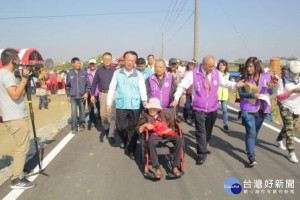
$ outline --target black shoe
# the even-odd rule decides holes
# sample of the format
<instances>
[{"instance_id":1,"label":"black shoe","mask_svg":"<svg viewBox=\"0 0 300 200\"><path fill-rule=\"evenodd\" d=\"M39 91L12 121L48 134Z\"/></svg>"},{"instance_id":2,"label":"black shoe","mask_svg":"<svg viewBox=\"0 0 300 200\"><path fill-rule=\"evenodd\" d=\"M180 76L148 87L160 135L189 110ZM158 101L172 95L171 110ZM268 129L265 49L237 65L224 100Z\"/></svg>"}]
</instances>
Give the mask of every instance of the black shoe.
<instances>
[{"instance_id":1,"label":"black shoe","mask_svg":"<svg viewBox=\"0 0 300 200\"><path fill-rule=\"evenodd\" d=\"M9 186L13 189L28 189L36 186L37 185L33 183L28 180L24 177L22 179L18 178L14 180L11 181L11 186Z\"/></svg>"},{"instance_id":2,"label":"black shoe","mask_svg":"<svg viewBox=\"0 0 300 200\"><path fill-rule=\"evenodd\" d=\"M88 128L88 130L91 131L91 125L89 123Z\"/></svg>"},{"instance_id":3,"label":"black shoe","mask_svg":"<svg viewBox=\"0 0 300 200\"><path fill-rule=\"evenodd\" d=\"M110 144L114 144L116 142L114 137L108 137L108 140Z\"/></svg>"},{"instance_id":4,"label":"black shoe","mask_svg":"<svg viewBox=\"0 0 300 200\"><path fill-rule=\"evenodd\" d=\"M123 149L124 149L125 145L123 142L120 144L120 148Z\"/></svg>"},{"instance_id":5,"label":"black shoe","mask_svg":"<svg viewBox=\"0 0 300 200\"><path fill-rule=\"evenodd\" d=\"M78 129L76 130L79 132L84 131L85 127L85 125L79 125Z\"/></svg>"},{"instance_id":6,"label":"black shoe","mask_svg":"<svg viewBox=\"0 0 300 200\"><path fill-rule=\"evenodd\" d=\"M228 125L224 125L223 128L223 129L226 133L230 131L229 130Z\"/></svg>"},{"instance_id":7,"label":"black shoe","mask_svg":"<svg viewBox=\"0 0 300 200\"><path fill-rule=\"evenodd\" d=\"M249 165L250 167L254 167L257 163L255 159L255 157L250 157L249 160Z\"/></svg>"},{"instance_id":8,"label":"black shoe","mask_svg":"<svg viewBox=\"0 0 300 200\"><path fill-rule=\"evenodd\" d=\"M78 126L82 129L85 129L85 125L83 124L82 124Z\"/></svg>"},{"instance_id":9,"label":"black shoe","mask_svg":"<svg viewBox=\"0 0 300 200\"><path fill-rule=\"evenodd\" d=\"M200 158L202 157L198 157L198 159L196 161L196 165L200 165L204 164L204 163L206 160L206 156L204 157Z\"/></svg>"},{"instance_id":10,"label":"black shoe","mask_svg":"<svg viewBox=\"0 0 300 200\"><path fill-rule=\"evenodd\" d=\"M125 153L131 160L135 160L135 156L133 152L128 153L130 152L125 152Z\"/></svg>"}]
</instances>

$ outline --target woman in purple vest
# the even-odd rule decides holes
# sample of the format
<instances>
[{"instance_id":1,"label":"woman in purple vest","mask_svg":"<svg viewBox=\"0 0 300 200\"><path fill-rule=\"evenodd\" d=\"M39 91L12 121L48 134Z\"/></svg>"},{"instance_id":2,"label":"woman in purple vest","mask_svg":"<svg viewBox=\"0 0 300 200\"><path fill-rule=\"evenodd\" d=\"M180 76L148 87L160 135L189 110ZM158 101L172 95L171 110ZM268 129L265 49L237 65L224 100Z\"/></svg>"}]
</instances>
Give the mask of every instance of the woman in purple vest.
<instances>
[{"instance_id":1,"label":"woman in purple vest","mask_svg":"<svg viewBox=\"0 0 300 200\"><path fill-rule=\"evenodd\" d=\"M251 57L246 60L245 69L242 73L242 78L245 82L245 84L249 83L253 85L253 87L257 86L259 88L259 92L252 92L250 91L246 92L245 88L239 89L241 114L242 118L242 123L245 127L246 131L246 135L245 139L246 149L249 161L249 166L252 167L256 164L255 153L255 143L257 139L258 133L263 123L264 119L264 114L270 112L270 105L263 100L258 99L263 95L266 95L269 99L271 94L273 94L273 89L276 84L270 83L271 79L268 73L264 73L262 69L261 62L257 57Z\"/></svg>"}]
</instances>

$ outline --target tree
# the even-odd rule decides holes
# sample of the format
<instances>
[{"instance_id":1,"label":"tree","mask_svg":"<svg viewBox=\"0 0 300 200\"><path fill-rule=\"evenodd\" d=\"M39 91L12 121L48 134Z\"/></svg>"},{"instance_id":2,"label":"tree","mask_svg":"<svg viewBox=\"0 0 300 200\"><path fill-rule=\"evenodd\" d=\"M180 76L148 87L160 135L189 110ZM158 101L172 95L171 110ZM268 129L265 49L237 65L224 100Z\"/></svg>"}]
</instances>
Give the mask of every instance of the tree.
<instances>
[{"instance_id":1,"label":"tree","mask_svg":"<svg viewBox=\"0 0 300 200\"><path fill-rule=\"evenodd\" d=\"M293 56L290 57L286 59L289 61L297 61L298 60L297 57Z\"/></svg>"},{"instance_id":2,"label":"tree","mask_svg":"<svg viewBox=\"0 0 300 200\"><path fill-rule=\"evenodd\" d=\"M102 61L103 59L103 58L102 54L101 54L97 56L96 61L99 65Z\"/></svg>"},{"instance_id":3,"label":"tree","mask_svg":"<svg viewBox=\"0 0 300 200\"><path fill-rule=\"evenodd\" d=\"M239 63L243 64L247 61L246 60L245 58L240 58L234 61L237 63Z\"/></svg>"},{"instance_id":4,"label":"tree","mask_svg":"<svg viewBox=\"0 0 300 200\"><path fill-rule=\"evenodd\" d=\"M48 68L52 68L54 64L54 63L53 59L49 58L47 58L44 62L45 67Z\"/></svg>"},{"instance_id":5,"label":"tree","mask_svg":"<svg viewBox=\"0 0 300 200\"><path fill-rule=\"evenodd\" d=\"M66 62L66 63L59 65L53 67L53 69L60 70L68 70L72 69L72 66L70 62Z\"/></svg>"}]
</instances>

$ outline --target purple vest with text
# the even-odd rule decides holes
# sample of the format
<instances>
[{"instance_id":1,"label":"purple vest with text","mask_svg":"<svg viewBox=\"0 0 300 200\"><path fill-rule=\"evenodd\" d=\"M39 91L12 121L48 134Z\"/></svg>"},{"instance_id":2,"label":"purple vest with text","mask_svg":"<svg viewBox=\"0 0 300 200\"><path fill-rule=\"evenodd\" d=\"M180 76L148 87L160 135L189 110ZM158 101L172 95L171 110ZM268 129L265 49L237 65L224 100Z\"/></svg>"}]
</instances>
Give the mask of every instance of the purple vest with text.
<instances>
[{"instance_id":1,"label":"purple vest with text","mask_svg":"<svg viewBox=\"0 0 300 200\"><path fill-rule=\"evenodd\" d=\"M199 111L208 112L212 112L217 110L218 108L218 89L220 84L220 80L219 71L215 68L211 73L210 87L211 89L209 93L207 93L206 83L206 79L204 74L202 72L202 65L199 66L201 67L193 69L193 81L194 81L193 85L195 90L195 94L193 104L193 109Z\"/></svg>"},{"instance_id":2,"label":"purple vest with text","mask_svg":"<svg viewBox=\"0 0 300 200\"><path fill-rule=\"evenodd\" d=\"M257 99L255 103L256 104L251 104L248 100L244 98L240 98L240 105L241 111L250 112L256 112L260 109L260 105L264 112L265 113L270 113L271 107L265 101ZM266 85L267 82L270 82L271 79L268 73L261 73L258 86L260 89L260 94L265 94L269 96L268 93ZM253 80L251 76L249 76L249 82L255 85L256 85L254 80Z\"/></svg>"},{"instance_id":3,"label":"purple vest with text","mask_svg":"<svg viewBox=\"0 0 300 200\"><path fill-rule=\"evenodd\" d=\"M161 103L162 108L165 109L169 108L170 103L170 97L172 82L172 78L171 74L167 73L165 73L163 83L162 88L159 87L159 83L156 74L151 75L148 79L149 79L150 87L150 98L154 98L154 97L159 99Z\"/></svg>"}]
</instances>

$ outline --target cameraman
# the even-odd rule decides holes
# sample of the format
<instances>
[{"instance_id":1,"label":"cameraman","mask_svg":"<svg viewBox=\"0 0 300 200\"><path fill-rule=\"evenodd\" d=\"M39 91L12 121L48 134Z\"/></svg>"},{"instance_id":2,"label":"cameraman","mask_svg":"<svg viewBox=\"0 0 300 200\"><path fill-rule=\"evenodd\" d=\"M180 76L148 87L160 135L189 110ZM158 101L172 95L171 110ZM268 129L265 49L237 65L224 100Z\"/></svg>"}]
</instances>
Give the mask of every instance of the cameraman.
<instances>
[{"instance_id":1,"label":"cameraman","mask_svg":"<svg viewBox=\"0 0 300 200\"><path fill-rule=\"evenodd\" d=\"M30 74L25 71L21 76L21 80L18 84L18 82L14 75L14 69L17 68L20 61L17 50L11 49L5 49L1 55L1 59L3 67L0 71L0 107L2 114L4 124L15 141L16 147L15 153L13 157L13 175L11 181L11 189L27 189L35 186L35 184L27 180L23 175L23 171L25 162L26 155L29 150L30 129L29 131L28 125L26 107L24 101L25 88Z\"/></svg>"}]
</instances>

